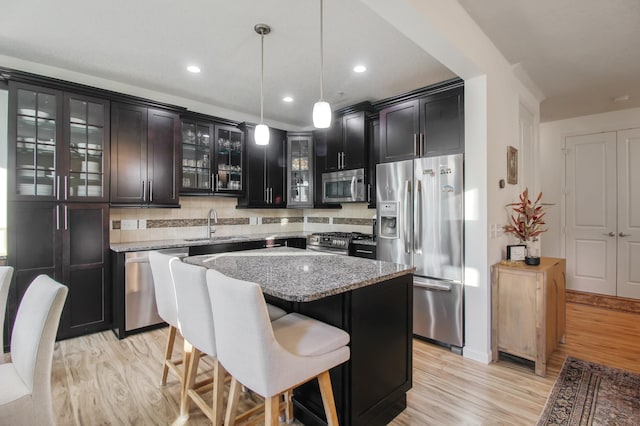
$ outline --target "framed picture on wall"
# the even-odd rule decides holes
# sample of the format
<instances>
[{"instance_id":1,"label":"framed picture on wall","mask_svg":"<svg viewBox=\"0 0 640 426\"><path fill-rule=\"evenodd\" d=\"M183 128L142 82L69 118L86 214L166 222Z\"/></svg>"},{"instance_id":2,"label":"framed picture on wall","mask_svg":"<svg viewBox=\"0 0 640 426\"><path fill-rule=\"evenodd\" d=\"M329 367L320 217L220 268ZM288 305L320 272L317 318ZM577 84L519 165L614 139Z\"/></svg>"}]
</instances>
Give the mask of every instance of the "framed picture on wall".
<instances>
[{"instance_id":1,"label":"framed picture on wall","mask_svg":"<svg viewBox=\"0 0 640 426\"><path fill-rule=\"evenodd\" d=\"M518 184L518 151L515 147L509 146L507 148L507 182L510 184Z\"/></svg>"}]
</instances>

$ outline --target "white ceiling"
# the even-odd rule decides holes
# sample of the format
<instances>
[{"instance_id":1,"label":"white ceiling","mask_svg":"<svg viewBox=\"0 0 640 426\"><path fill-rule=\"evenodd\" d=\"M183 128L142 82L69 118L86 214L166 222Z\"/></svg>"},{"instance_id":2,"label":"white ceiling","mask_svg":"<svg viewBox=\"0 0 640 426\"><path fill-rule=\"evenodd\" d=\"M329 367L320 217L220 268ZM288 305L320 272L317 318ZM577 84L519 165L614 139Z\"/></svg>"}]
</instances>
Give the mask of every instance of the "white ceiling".
<instances>
[{"instance_id":1,"label":"white ceiling","mask_svg":"<svg viewBox=\"0 0 640 426\"><path fill-rule=\"evenodd\" d=\"M312 105L319 97L319 0L224 0L115 0L98 2L82 0L21 0L4 3L0 19L0 55L61 68L225 108L249 119L259 117L259 76L260 42L252 27L259 22L272 26L272 33L265 37L265 120L288 124L297 128L310 127ZM640 0L459 0L512 64L521 65L547 98L541 105L542 120L546 121L640 105ZM377 100L451 78L453 74L357 0L325 0L325 97L335 109L366 100ZM369 67L365 74L354 74L351 68L360 62ZM202 73L194 76L184 69L192 63L201 67ZM626 94L631 95L628 102L616 105L611 98ZM281 100L287 94L296 100L288 105Z\"/></svg>"},{"instance_id":2,"label":"white ceiling","mask_svg":"<svg viewBox=\"0 0 640 426\"><path fill-rule=\"evenodd\" d=\"M541 106L541 121L548 121L640 106L640 0L458 0L512 65L520 63L546 97ZM629 94L629 102L615 103L613 98Z\"/></svg>"},{"instance_id":3,"label":"white ceiling","mask_svg":"<svg viewBox=\"0 0 640 426\"><path fill-rule=\"evenodd\" d=\"M54 1L21 0L6 2L0 14L0 54L71 70L215 105L259 118L259 94L260 36L253 30L256 23L267 23L273 31L265 37L264 96L265 121L273 120L297 127L312 126L311 111L320 94L319 24L320 2L316 0L223 1L203 0L121 0L99 1L74 0ZM325 97L335 109L367 100L378 100L454 77L452 73L407 39L359 1L325 0L325 15ZM203 71L197 75L187 73L186 65L196 63ZM356 75L352 70L357 63L366 64L368 72ZM282 102L286 94L296 99L290 105Z\"/></svg>"}]
</instances>

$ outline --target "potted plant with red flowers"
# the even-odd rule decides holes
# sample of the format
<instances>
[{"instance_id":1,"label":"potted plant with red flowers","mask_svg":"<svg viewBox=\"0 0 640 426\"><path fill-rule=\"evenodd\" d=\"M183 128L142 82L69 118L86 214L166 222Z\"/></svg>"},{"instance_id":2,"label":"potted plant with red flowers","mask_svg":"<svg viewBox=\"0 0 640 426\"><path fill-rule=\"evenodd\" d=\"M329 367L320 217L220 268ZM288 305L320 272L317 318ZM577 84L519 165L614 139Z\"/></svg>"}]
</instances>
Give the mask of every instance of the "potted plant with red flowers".
<instances>
[{"instance_id":1,"label":"potted plant with red flowers","mask_svg":"<svg viewBox=\"0 0 640 426\"><path fill-rule=\"evenodd\" d=\"M525 263L529 265L538 265L540 262L539 254L533 252L532 243L538 240L538 236L549 229L544 227L545 223L544 218L546 214L546 207L553 204L542 203L542 192L540 192L535 201L529 198L528 187L519 195L519 201L514 203L507 204L512 210L511 219L510 224L504 226L503 230L514 235L523 243L527 246L527 254L525 258Z\"/></svg>"}]
</instances>

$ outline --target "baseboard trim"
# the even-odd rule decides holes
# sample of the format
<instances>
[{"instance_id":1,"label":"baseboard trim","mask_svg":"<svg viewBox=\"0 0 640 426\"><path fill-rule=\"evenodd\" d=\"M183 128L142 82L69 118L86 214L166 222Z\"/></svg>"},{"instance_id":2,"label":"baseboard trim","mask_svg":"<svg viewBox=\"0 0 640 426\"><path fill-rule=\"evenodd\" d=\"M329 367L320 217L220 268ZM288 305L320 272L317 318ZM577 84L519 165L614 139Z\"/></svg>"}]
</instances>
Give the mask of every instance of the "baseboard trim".
<instances>
[{"instance_id":1,"label":"baseboard trim","mask_svg":"<svg viewBox=\"0 0 640 426\"><path fill-rule=\"evenodd\" d=\"M590 293L571 290L566 290L566 301L569 302L593 306L620 311L636 313L640 313L640 300L613 296Z\"/></svg>"}]
</instances>

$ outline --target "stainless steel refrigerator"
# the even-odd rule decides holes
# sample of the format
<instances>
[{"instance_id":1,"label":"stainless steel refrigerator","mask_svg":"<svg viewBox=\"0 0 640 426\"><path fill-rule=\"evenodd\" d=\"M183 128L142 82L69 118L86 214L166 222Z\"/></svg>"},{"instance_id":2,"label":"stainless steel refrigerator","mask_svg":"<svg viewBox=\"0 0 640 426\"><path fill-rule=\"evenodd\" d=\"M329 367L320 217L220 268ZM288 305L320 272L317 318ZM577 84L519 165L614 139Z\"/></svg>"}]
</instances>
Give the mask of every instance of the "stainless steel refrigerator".
<instances>
[{"instance_id":1,"label":"stainless steel refrigerator","mask_svg":"<svg viewBox=\"0 0 640 426\"><path fill-rule=\"evenodd\" d=\"M413 330L414 334L446 344L459 354L464 343L463 314L463 197L463 154L424 158L377 165L377 251L379 260L412 265L416 267L414 275L414 297Z\"/></svg>"}]
</instances>

